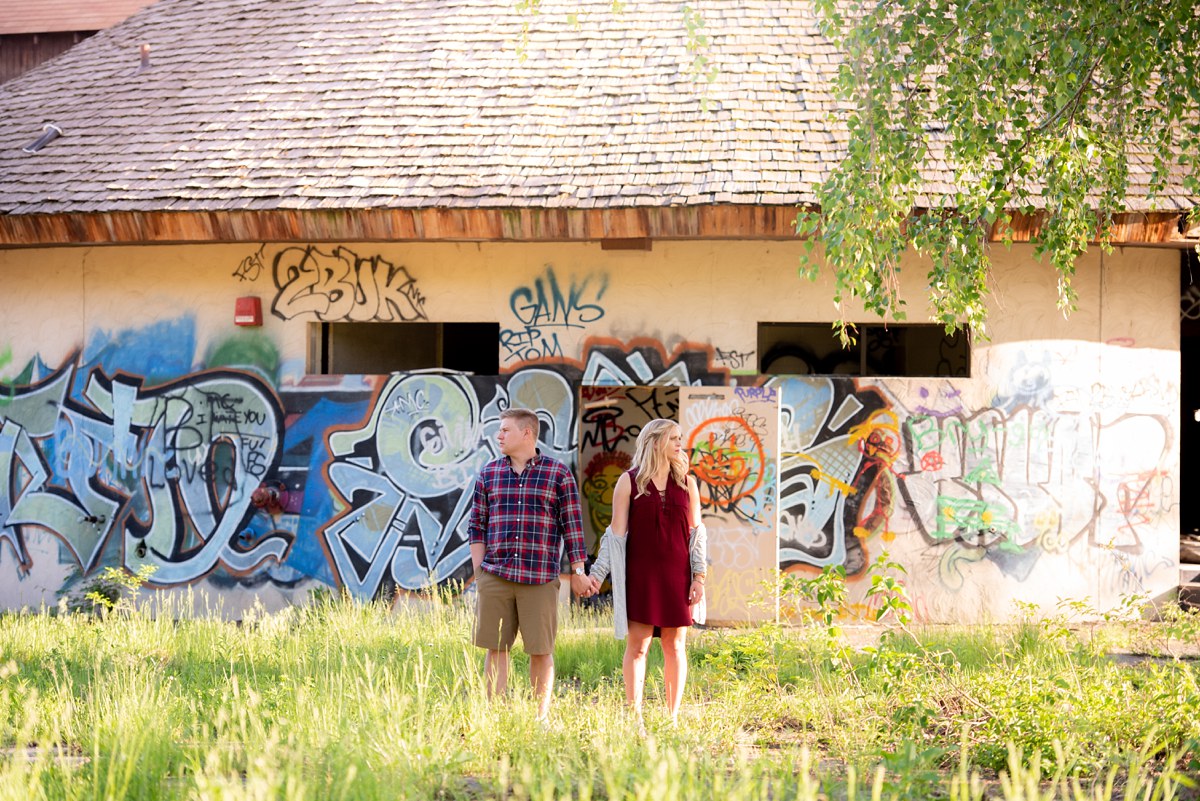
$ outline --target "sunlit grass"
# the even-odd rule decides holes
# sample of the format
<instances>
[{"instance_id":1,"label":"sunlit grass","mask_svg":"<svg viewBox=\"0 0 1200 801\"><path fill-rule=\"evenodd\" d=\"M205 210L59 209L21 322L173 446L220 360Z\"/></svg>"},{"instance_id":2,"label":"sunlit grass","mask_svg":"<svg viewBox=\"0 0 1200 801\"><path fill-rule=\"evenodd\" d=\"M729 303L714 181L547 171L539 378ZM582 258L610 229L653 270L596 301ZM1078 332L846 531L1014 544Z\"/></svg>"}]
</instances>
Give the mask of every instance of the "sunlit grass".
<instances>
[{"instance_id":1,"label":"sunlit grass","mask_svg":"<svg viewBox=\"0 0 1200 801\"><path fill-rule=\"evenodd\" d=\"M1191 781L1200 760L1200 695L1194 662L1168 659L1141 665L1117 664L1093 645L1034 626L918 630L882 640L874 649L832 654L827 640L803 628L692 632L687 697L677 726L662 711L661 656L651 650L645 736L625 708L621 676L622 642L615 641L605 615L581 610L564 616L556 656L558 682L550 725L535 723L523 651L515 651L509 700L489 704L482 690L480 653L469 644L471 609L460 600L386 606L330 600L276 614L252 614L239 624L166 610L113 612L104 619L84 614L0 615L0 799L101 799L800 798L1141 798L1150 801L1198 797Z\"/></svg>"}]
</instances>

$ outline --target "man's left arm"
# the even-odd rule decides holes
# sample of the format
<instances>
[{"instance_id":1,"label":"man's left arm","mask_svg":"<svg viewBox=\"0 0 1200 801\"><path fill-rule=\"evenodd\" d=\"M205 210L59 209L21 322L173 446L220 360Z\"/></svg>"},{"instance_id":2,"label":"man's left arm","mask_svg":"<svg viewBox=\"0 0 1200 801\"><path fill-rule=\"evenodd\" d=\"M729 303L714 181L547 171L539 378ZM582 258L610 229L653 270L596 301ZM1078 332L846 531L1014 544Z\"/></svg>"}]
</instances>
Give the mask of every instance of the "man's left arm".
<instances>
[{"instance_id":1,"label":"man's left arm","mask_svg":"<svg viewBox=\"0 0 1200 801\"><path fill-rule=\"evenodd\" d=\"M589 594L591 583L583 573L586 556L582 522L581 503L578 488L573 476L567 470L558 484L558 523L572 571L571 580L572 590L578 595Z\"/></svg>"}]
</instances>

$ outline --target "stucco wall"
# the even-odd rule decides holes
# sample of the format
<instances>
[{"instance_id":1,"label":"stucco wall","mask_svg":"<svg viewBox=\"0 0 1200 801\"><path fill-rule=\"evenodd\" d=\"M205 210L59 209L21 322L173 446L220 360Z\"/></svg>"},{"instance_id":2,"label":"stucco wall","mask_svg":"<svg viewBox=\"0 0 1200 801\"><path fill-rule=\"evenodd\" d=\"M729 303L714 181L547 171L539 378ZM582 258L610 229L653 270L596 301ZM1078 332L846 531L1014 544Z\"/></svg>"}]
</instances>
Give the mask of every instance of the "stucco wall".
<instances>
[{"instance_id":1,"label":"stucco wall","mask_svg":"<svg viewBox=\"0 0 1200 801\"><path fill-rule=\"evenodd\" d=\"M544 449L572 463L588 479L578 448L627 449L648 407L624 404L636 418L581 419L581 386L677 383L758 386L780 406L779 457L763 455L752 491L713 500L705 514L717 525L736 521L780 541L780 564L791 571L845 563L861 600L868 563L885 550L905 565L918 613L927 621L1011 618L1020 600L1052 607L1062 596L1086 599L1100 609L1131 592L1165 593L1178 582L1178 254L1130 249L1082 257L1075 278L1080 308L1066 319L1056 307L1053 275L1024 245L997 251L989 341L974 343L971 378L880 379L756 377L757 322L832 320L831 285L796 278L798 243L658 243L649 251L602 251L598 244L384 244L73 248L0 250L7 292L0 332L0 368L9 388L0 410L6 492L0 501L0 605L47 604L107 566L152 564L161 591L213 591L231 615L258 597L269 606L304 599L312 587L341 587L365 599L464 574L466 489L488 450L498 411L509 403L536 406L545 414ZM306 377L306 326L323 317L330 320L490 321L500 325L500 377L423 375ZM923 265L914 257L901 273L910 322L924 319ZM245 294L262 298L266 324L253 330L233 326L234 300ZM284 508L273 514L252 505L250 494L263 483L285 490Z\"/></svg>"}]
</instances>

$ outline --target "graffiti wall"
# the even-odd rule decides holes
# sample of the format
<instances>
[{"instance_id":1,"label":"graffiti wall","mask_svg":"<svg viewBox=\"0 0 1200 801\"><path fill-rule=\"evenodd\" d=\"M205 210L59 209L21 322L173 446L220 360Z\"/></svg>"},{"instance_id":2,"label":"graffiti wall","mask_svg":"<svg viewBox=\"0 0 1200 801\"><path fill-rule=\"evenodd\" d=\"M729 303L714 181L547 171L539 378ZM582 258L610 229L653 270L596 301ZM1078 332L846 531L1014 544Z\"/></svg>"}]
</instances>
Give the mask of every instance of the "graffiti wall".
<instances>
[{"instance_id":1,"label":"graffiti wall","mask_svg":"<svg viewBox=\"0 0 1200 801\"><path fill-rule=\"evenodd\" d=\"M735 387L688 387L680 390L680 422L700 496L701 512L708 535L707 617L715 623L774 620L778 611L771 580L778 568L778 491L779 391L771 386L739 386Z\"/></svg>"},{"instance_id":2,"label":"graffiti wall","mask_svg":"<svg viewBox=\"0 0 1200 801\"><path fill-rule=\"evenodd\" d=\"M1131 593L1156 594L1177 584L1177 494L1172 482L1178 458L1174 385L1143 372L1128 385L1097 391L1077 365L1095 361L1101 346L1075 345L1067 349L992 348L991 362L1006 365L1010 376L989 399L977 403L968 395L990 390L984 382L943 381L770 379L782 392L783 452L780 462L780 568L794 571L841 563L851 577L864 577L871 561L885 549L921 578L911 581L925 618L938 620L1003 618L1015 599L1052 605L1063 598L1091 598L1101 607ZM1056 369L1029 373L1034 363L1053 363Z\"/></svg>"},{"instance_id":3,"label":"graffiti wall","mask_svg":"<svg viewBox=\"0 0 1200 801\"><path fill-rule=\"evenodd\" d=\"M623 386L580 386L579 482L585 512L584 525L588 552L594 556L601 536L611 521L613 491L621 474L631 468L638 434L645 424L655 418L678 420L678 391L677 387Z\"/></svg>"},{"instance_id":4,"label":"graffiti wall","mask_svg":"<svg viewBox=\"0 0 1200 801\"><path fill-rule=\"evenodd\" d=\"M1088 316L1058 339L1037 338L1042 286L1029 282L1027 325L1019 319L973 350L971 378L756 376L755 321L819 314L791 295L790 254L752 243L611 254L585 248L358 245L144 249L155 256L143 264L127 250L0 252L0 266L13 274L13 310L0 327L0 578L0 607L36 607L87 587L105 568L150 569L153 593L200 592L234 616L250 604L304 603L317 588L386 601L469 578L466 526L473 477L495 451L498 414L510 406L534 407L542 420L541 449L571 466L580 482L590 547L611 516L611 488L628 463L640 425L658 416L678 419L685 430L712 540L710 598L717 618L749 619L772 607L751 604L775 570L812 572L842 564L861 603L871 564L883 551L905 566L919 617L929 621L1005 620L1022 600L1050 607L1067 596L1104 608L1130 593L1164 594L1178 579L1179 350L1120 314L1119 298L1103 301L1121 329L1091 336ZM497 321L499 376L430 370L383 375L321 375L308 371L312 326L338 321L395 325L443 320ZM1108 286L1151 287L1128 301L1134 308L1153 306L1145 292L1168 294L1151 261L1142 258ZM234 298L259 293L270 313L261 329L241 330L230 323ZM721 264L753 262L752 252L767 266L733 287ZM159 279L162 264L194 267L179 285ZM40 319L58 307L84 310L52 328Z\"/></svg>"},{"instance_id":5,"label":"graffiti wall","mask_svg":"<svg viewBox=\"0 0 1200 801\"><path fill-rule=\"evenodd\" d=\"M166 586L189 582L218 570L233 577L249 574L285 556L295 535L273 528L256 531L252 526L251 494L278 466L283 434L282 416L275 392L254 374L222 370L203 371L164 383L146 385L141 377L107 373L102 366L84 366L77 356L44 377L10 388L2 404L3 425L0 429L0 469L3 475L0 510L5 523L0 535L18 582L29 575L35 564L26 540L35 532L52 534L60 544L60 558L83 575L92 574L109 553L133 573L148 565L155 585Z\"/></svg>"}]
</instances>

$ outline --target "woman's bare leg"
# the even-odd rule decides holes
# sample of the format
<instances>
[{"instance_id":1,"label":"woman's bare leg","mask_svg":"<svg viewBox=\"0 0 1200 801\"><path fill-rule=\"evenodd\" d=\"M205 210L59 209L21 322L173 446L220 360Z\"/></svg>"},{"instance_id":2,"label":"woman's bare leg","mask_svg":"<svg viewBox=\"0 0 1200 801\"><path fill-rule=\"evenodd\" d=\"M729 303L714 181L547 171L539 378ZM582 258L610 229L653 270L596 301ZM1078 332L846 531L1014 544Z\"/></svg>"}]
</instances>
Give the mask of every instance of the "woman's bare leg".
<instances>
[{"instance_id":1,"label":"woman's bare leg","mask_svg":"<svg viewBox=\"0 0 1200 801\"><path fill-rule=\"evenodd\" d=\"M628 630L623 665L623 674L627 703L639 716L641 715L648 649L653 635L653 626L630 620L628 624Z\"/></svg>"},{"instance_id":2,"label":"woman's bare leg","mask_svg":"<svg viewBox=\"0 0 1200 801\"><path fill-rule=\"evenodd\" d=\"M676 719L682 699L687 675L686 639L687 627L665 628L661 628L661 641L664 657L664 692L667 708L672 720Z\"/></svg>"}]
</instances>

